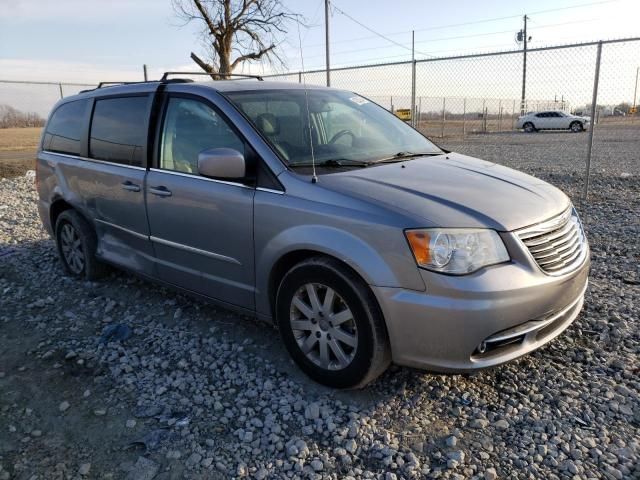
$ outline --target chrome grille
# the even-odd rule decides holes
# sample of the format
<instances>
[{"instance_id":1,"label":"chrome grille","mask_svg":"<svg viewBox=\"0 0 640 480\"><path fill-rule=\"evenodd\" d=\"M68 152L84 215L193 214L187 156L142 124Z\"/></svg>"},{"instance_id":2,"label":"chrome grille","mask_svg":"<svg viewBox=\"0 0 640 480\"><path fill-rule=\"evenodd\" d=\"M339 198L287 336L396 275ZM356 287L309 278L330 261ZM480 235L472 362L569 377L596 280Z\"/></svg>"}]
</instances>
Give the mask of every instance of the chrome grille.
<instances>
[{"instance_id":1,"label":"chrome grille","mask_svg":"<svg viewBox=\"0 0 640 480\"><path fill-rule=\"evenodd\" d=\"M559 275L570 272L583 263L588 249L586 239L578 215L572 207L561 214L549 220L516 232L518 236L523 242L541 269L546 273L552 275Z\"/></svg>"}]
</instances>

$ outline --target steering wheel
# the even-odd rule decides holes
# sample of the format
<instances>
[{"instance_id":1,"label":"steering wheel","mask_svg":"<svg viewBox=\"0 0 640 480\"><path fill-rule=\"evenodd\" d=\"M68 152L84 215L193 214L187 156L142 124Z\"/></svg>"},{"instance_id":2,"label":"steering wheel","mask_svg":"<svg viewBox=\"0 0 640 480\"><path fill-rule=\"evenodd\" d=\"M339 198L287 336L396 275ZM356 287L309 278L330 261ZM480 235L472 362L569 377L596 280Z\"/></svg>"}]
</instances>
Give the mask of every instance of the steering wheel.
<instances>
[{"instance_id":1,"label":"steering wheel","mask_svg":"<svg viewBox=\"0 0 640 480\"><path fill-rule=\"evenodd\" d=\"M352 131L348 129L344 129L338 132L330 139L329 144L333 144L338 140L344 136L347 135L351 136L352 140L352 144L356 137Z\"/></svg>"}]
</instances>

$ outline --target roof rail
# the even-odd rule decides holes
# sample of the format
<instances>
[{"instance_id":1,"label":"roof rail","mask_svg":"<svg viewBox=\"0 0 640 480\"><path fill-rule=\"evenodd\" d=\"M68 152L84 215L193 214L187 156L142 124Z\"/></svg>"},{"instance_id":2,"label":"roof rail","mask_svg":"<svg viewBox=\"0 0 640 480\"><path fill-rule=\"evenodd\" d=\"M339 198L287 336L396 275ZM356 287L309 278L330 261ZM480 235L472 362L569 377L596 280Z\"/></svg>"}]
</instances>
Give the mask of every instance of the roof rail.
<instances>
[{"instance_id":1,"label":"roof rail","mask_svg":"<svg viewBox=\"0 0 640 480\"><path fill-rule=\"evenodd\" d=\"M165 82L170 81L168 78L169 75L205 75L209 76L214 75L222 75L222 74L202 72L188 72L172 71L168 71L163 74L160 81ZM256 79L260 81L264 81L263 77L258 75L238 74L224 74L225 77L235 77L252 78Z\"/></svg>"},{"instance_id":2,"label":"roof rail","mask_svg":"<svg viewBox=\"0 0 640 480\"><path fill-rule=\"evenodd\" d=\"M112 86L123 85L140 84L158 82L157 80L150 80L146 81L110 81L100 82L95 88L82 90L78 93L85 93L97 90L103 88ZM167 79L169 80L164 80L160 83L189 83L194 81L190 79Z\"/></svg>"},{"instance_id":3,"label":"roof rail","mask_svg":"<svg viewBox=\"0 0 640 480\"><path fill-rule=\"evenodd\" d=\"M108 86L126 84L131 84L146 83L143 81L107 81L103 82L99 82L98 86L95 88L97 89L104 88L102 87Z\"/></svg>"}]
</instances>

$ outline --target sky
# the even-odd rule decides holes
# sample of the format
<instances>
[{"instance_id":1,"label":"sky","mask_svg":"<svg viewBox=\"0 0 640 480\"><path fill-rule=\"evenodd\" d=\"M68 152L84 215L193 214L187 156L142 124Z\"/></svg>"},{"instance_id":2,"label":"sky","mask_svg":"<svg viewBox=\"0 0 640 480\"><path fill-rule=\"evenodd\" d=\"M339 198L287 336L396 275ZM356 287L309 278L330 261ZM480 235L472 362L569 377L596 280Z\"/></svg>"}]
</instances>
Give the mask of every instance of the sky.
<instances>
[{"instance_id":1,"label":"sky","mask_svg":"<svg viewBox=\"0 0 640 480\"><path fill-rule=\"evenodd\" d=\"M416 57L441 56L517 48L514 35L522 26L522 14L530 14L529 33L533 38L530 47L640 35L640 0L538 0L534 2L511 0L458 0L451 2L416 0L331 0L335 7L391 41L376 36L334 8L330 20L332 66L339 66L407 60L411 58L411 30L415 30ZM170 0L0 0L0 79L68 81L92 81L141 75L145 62L154 73L177 67L193 68L188 53L201 50L195 25L183 26L172 10ZM324 68L324 0L284 1L286 7L305 16L309 27L300 29L306 69ZM300 56L297 27L291 26L280 47L290 70L300 70ZM255 64L250 70L268 72L270 68Z\"/></svg>"},{"instance_id":2,"label":"sky","mask_svg":"<svg viewBox=\"0 0 640 480\"><path fill-rule=\"evenodd\" d=\"M427 0L331 0L330 33L332 67L402 61L411 59L411 31L415 30L416 59L520 48L515 40L515 34L522 26L522 15L529 15L530 47L617 38L640 36L640 0L541 0L527 2L516 0L459 0L446 2ZM142 64L148 64L151 79L159 77L163 71L176 69L199 70L189 59L190 51L203 52L197 34L200 27L193 24L183 25L173 11L170 0L0 0L0 79L90 83L101 81L142 79ZM324 69L324 0L282 0L287 9L306 16L307 26L301 27L302 49L306 70ZM279 72L301 70L298 28L293 23L278 48L287 65L276 68ZM504 68L508 75L518 75L520 60L490 68ZM244 69L250 72L270 73L275 70L268 65L254 64ZM591 65L592 51L584 52L584 65ZM496 92L493 97L512 97L512 91ZM441 75L435 82L446 83L450 81L446 75ZM386 96L390 87L384 86L379 93ZM461 92L451 91L451 95L458 96ZM321 75L314 81L321 82Z\"/></svg>"}]
</instances>

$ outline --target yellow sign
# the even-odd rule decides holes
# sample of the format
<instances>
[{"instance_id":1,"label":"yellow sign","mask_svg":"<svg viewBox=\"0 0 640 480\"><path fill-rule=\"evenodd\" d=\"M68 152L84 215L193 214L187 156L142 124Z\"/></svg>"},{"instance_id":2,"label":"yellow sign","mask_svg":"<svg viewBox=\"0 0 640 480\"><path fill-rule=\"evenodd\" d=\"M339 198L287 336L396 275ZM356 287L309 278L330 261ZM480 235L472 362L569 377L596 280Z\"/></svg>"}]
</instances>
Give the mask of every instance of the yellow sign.
<instances>
[{"instance_id":1,"label":"yellow sign","mask_svg":"<svg viewBox=\"0 0 640 480\"><path fill-rule=\"evenodd\" d=\"M397 109L395 112L396 116L401 119L406 121L410 121L411 119L411 110L409 109Z\"/></svg>"},{"instance_id":2,"label":"yellow sign","mask_svg":"<svg viewBox=\"0 0 640 480\"><path fill-rule=\"evenodd\" d=\"M632 107L629 109L629 113L631 114L633 114L637 113L637 107Z\"/></svg>"}]
</instances>

